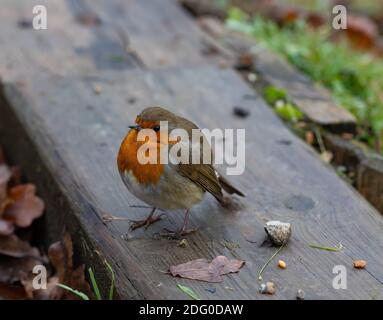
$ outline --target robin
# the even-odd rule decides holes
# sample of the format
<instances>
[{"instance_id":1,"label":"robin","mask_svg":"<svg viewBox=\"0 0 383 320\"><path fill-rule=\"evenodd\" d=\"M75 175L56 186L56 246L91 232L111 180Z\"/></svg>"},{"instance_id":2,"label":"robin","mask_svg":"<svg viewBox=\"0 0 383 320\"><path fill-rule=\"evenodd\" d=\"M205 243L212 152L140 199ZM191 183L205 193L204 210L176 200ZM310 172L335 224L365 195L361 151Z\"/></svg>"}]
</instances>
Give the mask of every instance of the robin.
<instances>
[{"instance_id":1,"label":"robin","mask_svg":"<svg viewBox=\"0 0 383 320\"><path fill-rule=\"evenodd\" d=\"M190 134L193 129L200 130L194 123L171 112L161 107L150 107L145 109L136 117L135 125L129 126L130 130L122 141L117 158L117 164L120 175L125 185L132 194L149 205L153 208L146 219L134 221L131 227L132 230L142 227L146 228L153 223L161 219L161 215L154 215L156 209L185 209L184 221L181 229L176 232L170 231L168 235L184 235L194 231L187 229L190 208L202 201L205 192L212 194L222 206L226 204L226 199L223 194L223 190L230 194L236 194L240 196L245 195L229 183L223 176L219 175L211 163L181 163L176 164L159 162L142 164L138 158L138 150L143 143L148 142L137 139L140 129L150 129L154 131L157 138L152 146L159 150L164 140L160 125L161 120L167 122L169 131L175 129L183 129ZM166 138L164 143L172 143Z\"/></svg>"}]
</instances>

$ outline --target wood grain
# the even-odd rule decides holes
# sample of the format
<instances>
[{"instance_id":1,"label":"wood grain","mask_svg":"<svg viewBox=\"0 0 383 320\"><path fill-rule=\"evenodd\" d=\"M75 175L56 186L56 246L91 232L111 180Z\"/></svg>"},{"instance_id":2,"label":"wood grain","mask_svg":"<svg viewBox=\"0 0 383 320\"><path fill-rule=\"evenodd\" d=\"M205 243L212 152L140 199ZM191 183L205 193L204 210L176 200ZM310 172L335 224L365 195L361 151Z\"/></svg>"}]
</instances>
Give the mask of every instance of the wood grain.
<instances>
[{"instance_id":1,"label":"wood grain","mask_svg":"<svg viewBox=\"0 0 383 320\"><path fill-rule=\"evenodd\" d=\"M0 42L11 33L18 45L13 48L8 45L0 57L3 66L12 61L12 68L2 73L4 83L0 108L0 138L6 132L11 157L31 169L31 177L42 177L49 190L43 192L57 196L48 198L47 220L53 224L56 219L72 233L79 258L95 268L105 290L108 284L108 273L101 263L106 258L116 271L118 297L125 299L183 299L188 298L176 287L177 282L189 286L203 299L295 299L297 289L304 289L307 299L383 299L383 262L380 254L383 247L383 218L358 194L341 180L332 169L321 162L314 151L290 132L252 89L232 70L218 68L210 59L191 52L197 48L186 43L196 41L194 32L182 35L183 45L175 50L168 50L170 65L155 64L157 53L146 52L151 45L140 38L131 37L131 44L143 66L134 65L124 68L103 67L98 61L102 55L78 55L73 53L76 30L86 38L98 41L99 49L109 42L102 35L108 27L106 21L113 25L111 8L120 8L124 1L113 1L104 9L99 0L91 8L103 21L98 31L69 24L66 30L52 29L41 35L31 30L18 30L17 26L0 28ZM145 230L128 231L130 225L125 221L102 222L102 215L110 214L137 219L147 215L147 209L130 207L141 203L128 192L120 180L115 163L119 143L136 115L148 105L162 105L206 128L246 128L246 171L242 176L230 177L236 186L247 194L239 210L234 212L220 207L211 196L191 211L191 226L200 228L198 232L188 237L188 248L179 248L177 240L157 239L156 234L165 227L173 229L180 225L183 219L181 212L169 212L166 219ZM169 266L198 258L212 259L219 254L244 259L246 264L239 273L225 277L224 283L216 284L174 278L164 273ZM273 260L263 275L264 281L274 281L278 290L272 297L258 293L260 283L257 279L259 270L276 249L265 242L264 222L272 219L292 222L293 237L278 257L287 262L287 269L281 271ZM156 52L166 52L168 43L164 25L155 21L167 18L165 11L168 7L176 24L171 27L174 33L182 21L195 31L192 21L170 1L161 1L161 9L155 0L129 1L127 5L145 8L144 16L158 15L149 29L157 31ZM334 265L345 265L348 273L348 290L335 290L332 286ZM74 21L75 14L69 2L54 1L49 3L53 13L60 8L63 20ZM35 43L44 37L55 44L66 38L62 52L54 50L49 55ZM19 3L24 10L31 3L7 1L8 21L19 19ZM309 248L309 243L333 246L341 242L344 247L341 252L330 252ZM244 119L233 116L233 106L240 106L250 111L250 116ZM366 270L355 270L352 266L353 259L364 259L368 262ZM126 30L134 32L134 17L126 18ZM21 40L24 32L30 32L30 38L25 45ZM8 138L22 143L24 149L10 144ZM88 41L84 46L91 52L95 50ZM155 36L146 30L148 43ZM216 293L212 294L205 289L216 287ZM227 242L237 244L238 248L228 247ZM190 51L190 57L182 57L185 51ZM101 92L95 93L95 84L101 88ZM15 53L23 49L22 58ZM23 157L23 151L31 158ZM10 126L18 127L14 132Z\"/></svg>"}]
</instances>

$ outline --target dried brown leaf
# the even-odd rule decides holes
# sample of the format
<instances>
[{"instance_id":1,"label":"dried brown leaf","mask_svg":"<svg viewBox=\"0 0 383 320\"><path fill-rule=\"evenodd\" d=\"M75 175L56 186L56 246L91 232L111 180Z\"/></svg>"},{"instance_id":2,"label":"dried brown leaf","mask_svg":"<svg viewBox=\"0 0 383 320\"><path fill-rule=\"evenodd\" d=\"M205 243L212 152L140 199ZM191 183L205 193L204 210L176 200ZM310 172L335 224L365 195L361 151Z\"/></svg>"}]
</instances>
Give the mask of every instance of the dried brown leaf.
<instances>
[{"instance_id":1,"label":"dried brown leaf","mask_svg":"<svg viewBox=\"0 0 383 320\"><path fill-rule=\"evenodd\" d=\"M49 278L46 285L46 289L37 289L37 290L33 288L33 278L31 278L21 281L26 293L26 295L28 299L42 300L58 300L62 298L64 293L64 291L56 285L59 283L59 278L56 276L54 276Z\"/></svg>"},{"instance_id":2,"label":"dried brown leaf","mask_svg":"<svg viewBox=\"0 0 383 320\"><path fill-rule=\"evenodd\" d=\"M31 257L40 257L39 250L33 247L27 242L20 239L15 235L13 234L9 236L0 236L0 254L16 258Z\"/></svg>"},{"instance_id":3,"label":"dried brown leaf","mask_svg":"<svg viewBox=\"0 0 383 320\"><path fill-rule=\"evenodd\" d=\"M15 283L28 278L32 271L36 264L41 264L41 262L31 257L17 258L6 256L0 256L0 282L10 284Z\"/></svg>"},{"instance_id":4,"label":"dried brown leaf","mask_svg":"<svg viewBox=\"0 0 383 320\"><path fill-rule=\"evenodd\" d=\"M347 16L347 24L346 33L351 42L358 48L367 49L374 47L379 35L379 31L377 26L373 20L367 17L359 15L353 15L351 14Z\"/></svg>"},{"instance_id":5,"label":"dried brown leaf","mask_svg":"<svg viewBox=\"0 0 383 320\"><path fill-rule=\"evenodd\" d=\"M31 225L34 219L38 218L43 214L44 208L44 202L40 198L35 195L35 186L32 184L23 184L14 187L10 189L9 193L9 197L14 201L4 209L4 218L12 222L19 227L27 227Z\"/></svg>"},{"instance_id":6,"label":"dried brown leaf","mask_svg":"<svg viewBox=\"0 0 383 320\"><path fill-rule=\"evenodd\" d=\"M88 282L86 281L85 276L85 265L81 265L67 275L67 278L65 284L74 289L86 294L90 299L94 299L94 295L90 286ZM65 291L63 295L63 299L74 300L79 300L82 299L78 296L68 291Z\"/></svg>"},{"instance_id":7,"label":"dried brown leaf","mask_svg":"<svg viewBox=\"0 0 383 320\"><path fill-rule=\"evenodd\" d=\"M70 234L66 233L61 241L54 243L49 247L48 254L51 264L55 268L56 272L55 276L58 278L58 282L66 285L76 290L78 290L84 293L89 297L93 297L92 291L88 283L85 278L84 265L82 265L75 269L73 269L73 246ZM59 292L63 295L59 298L64 299L78 299L79 297L73 294L68 291L64 290ZM58 292L52 292L56 294Z\"/></svg>"},{"instance_id":8,"label":"dried brown leaf","mask_svg":"<svg viewBox=\"0 0 383 320\"><path fill-rule=\"evenodd\" d=\"M0 164L0 205L4 202L7 197L7 186L8 182L10 179L12 174L9 168L4 164ZM1 211L0 214L1 216Z\"/></svg>"},{"instance_id":9,"label":"dried brown leaf","mask_svg":"<svg viewBox=\"0 0 383 320\"><path fill-rule=\"evenodd\" d=\"M14 285L2 283L0 281L0 299L19 300L27 298L25 292L24 288L20 285Z\"/></svg>"},{"instance_id":10,"label":"dried brown leaf","mask_svg":"<svg viewBox=\"0 0 383 320\"><path fill-rule=\"evenodd\" d=\"M191 261L185 263L170 267L169 271L172 276L177 276L185 278L204 281L211 282L220 282L223 280L222 275L230 273L238 272L241 267L245 264L245 261L234 259L229 259L224 256L218 256L209 263L206 259L199 259Z\"/></svg>"},{"instance_id":11,"label":"dried brown leaf","mask_svg":"<svg viewBox=\"0 0 383 320\"><path fill-rule=\"evenodd\" d=\"M14 231L14 227L12 223L8 221L4 220L0 218L0 236L7 236L11 235Z\"/></svg>"},{"instance_id":12,"label":"dried brown leaf","mask_svg":"<svg viewBox=\"0 0 383 320\"><path fill-rule=\"evenodd\" d=\"M70 236L67 232L64 236L62 241L54 242L56 243L51 244L48 250L48 256L51 263L54 268L55 268L57 276L59 277L60 281L64 281L66 274L67 273L73 270L73 259L72 261L73 254L73 248L72 241Z\"/></svg>"}]
</instances>

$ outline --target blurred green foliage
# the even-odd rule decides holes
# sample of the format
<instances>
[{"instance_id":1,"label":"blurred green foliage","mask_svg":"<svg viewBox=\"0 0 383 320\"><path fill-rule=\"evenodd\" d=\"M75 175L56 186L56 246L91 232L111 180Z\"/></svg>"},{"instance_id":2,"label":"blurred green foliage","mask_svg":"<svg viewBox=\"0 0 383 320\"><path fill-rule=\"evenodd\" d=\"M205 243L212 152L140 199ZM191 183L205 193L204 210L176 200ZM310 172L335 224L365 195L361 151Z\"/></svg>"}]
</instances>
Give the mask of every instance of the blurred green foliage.
<instances>
[{"instance_id":1,"label":"blurred green foliage","mask_svg":"<svg viewBox=\"0 0 383 320\"><path fill-rule=\"evenodd\" d=\"M308 75L315 81L329 88L336 103L346 108L356 116L359 125L357 138L368 143L373 147L377 145L377 141L381 142L383 135L383 61L373 57L368 54L353 50L344 42L334 43L329 40L330 31L329 27L322 27L315 30L306 25L305 21L299 21L280 29L274 22L258 16L251 18L239 9L230 9L226 23L229 28L254 36L259 44L272 50L283 56L291 63Z\"/></svg>"},{"instance_id":2,"label":"blurred green foliage","mask_svg":"<svg viewBox=\"0 0 383 320\"><path fill-rule=\"evenodd\" d=\"M266 86L263 91L263 96L267 102L275 108L275 112L283 119L294 123L300 120L304 117L303 113L299 110L289 101L285 91L281 88L273 86Z\"/></svg>"}]
</instances>

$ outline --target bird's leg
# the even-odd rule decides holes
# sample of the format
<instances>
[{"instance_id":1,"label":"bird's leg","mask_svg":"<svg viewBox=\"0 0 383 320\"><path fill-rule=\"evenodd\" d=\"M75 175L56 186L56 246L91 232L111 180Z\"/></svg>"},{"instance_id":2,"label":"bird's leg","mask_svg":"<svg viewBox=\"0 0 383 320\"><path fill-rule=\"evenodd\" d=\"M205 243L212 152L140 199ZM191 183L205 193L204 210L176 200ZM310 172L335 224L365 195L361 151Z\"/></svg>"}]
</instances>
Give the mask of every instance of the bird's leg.
<instances>
[{"instance_id":1,"label":"bird's leg","mask_svg":"<svg viewBox=\"0 0 383 320\"><path fill-rule=\"evenodd\" d=\"M190 213L188 208L185 213L184 221L182 226L180 230L176 231L171 231L167 229L164 230L167 232L160 233L160 236L175 238L179 238L183 236L187 235L196 231L198 229L187 229L187 227L189 220L189 215Z\"/></svg>"},{"instance_id":2,"label":"bird's leg","mask_svg":"<svg viewBox=\"0 0 383 320\"><path fill-rule=\"evenodd\" d=\"M130 226L130 230L134 230L143 227L146 229L152 224L160 220L161 220L161 216L165 214L163 213L162 213L156 216L154 216L154 211L155 213L156 208L152 208L152 210L151 212L146 219L142 220L130 220L131 223L132 221L132 225Z\"/></svg>"}]
</instances>

